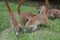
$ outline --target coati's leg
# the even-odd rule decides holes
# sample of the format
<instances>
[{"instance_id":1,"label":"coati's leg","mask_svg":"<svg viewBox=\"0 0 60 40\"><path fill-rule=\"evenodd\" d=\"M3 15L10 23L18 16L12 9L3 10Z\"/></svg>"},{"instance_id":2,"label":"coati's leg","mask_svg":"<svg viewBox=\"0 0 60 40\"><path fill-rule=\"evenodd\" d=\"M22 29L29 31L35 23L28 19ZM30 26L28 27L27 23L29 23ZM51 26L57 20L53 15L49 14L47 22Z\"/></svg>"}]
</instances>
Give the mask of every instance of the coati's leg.
<instances>
[{"instance_id":1,"label":"coati's leg","mask_svg":"<svg viewBox=\"0 0 60 40\"><path fill-rule=\"evenodd\" d=\"M22 31L22 27L17 27L17 29L16 27L14 31L15 31L17 38L18 36L20 31L21 32Z\"/></svg>"}]
</instances>

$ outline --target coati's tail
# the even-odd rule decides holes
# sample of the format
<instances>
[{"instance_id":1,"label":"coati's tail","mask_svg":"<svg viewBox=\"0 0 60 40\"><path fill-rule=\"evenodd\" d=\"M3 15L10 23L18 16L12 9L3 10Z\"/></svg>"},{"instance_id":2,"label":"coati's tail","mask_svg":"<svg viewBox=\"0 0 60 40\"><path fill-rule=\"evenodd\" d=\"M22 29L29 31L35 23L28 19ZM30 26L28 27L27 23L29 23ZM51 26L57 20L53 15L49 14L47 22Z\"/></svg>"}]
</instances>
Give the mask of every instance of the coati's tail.
<instances>
[{"instance_id":1,"label":"coati's tail","mask_svg":"<svg viewBox=\"0 0 60 40\"><path fill-rule=\"evenodd\" d=\"M8 9L9 13L12 13L12 11L9 5L7 0L5 0L5 3Z\"/></svg>"},{"instance_id":2,"label":"coati's tail","mask_svg":"<svg viewBox=\"0 0 60 40\"><path fill-rule=\"evenodd\" d=\"M49 13L49 4L48 0L45 0L46 12L47 17Z\"/></svg>"},{"instance_id":3,"label":"coati's tail","mask_svg":"<svg viewBox=\"0 0 60 40\"><path fill-rule=\"evenodd\" d=\"M18 15L20 15L20 8L23 3L24 0L20 0L22 1L19 1L18 8Z\"/></svg>"}]
</instances>

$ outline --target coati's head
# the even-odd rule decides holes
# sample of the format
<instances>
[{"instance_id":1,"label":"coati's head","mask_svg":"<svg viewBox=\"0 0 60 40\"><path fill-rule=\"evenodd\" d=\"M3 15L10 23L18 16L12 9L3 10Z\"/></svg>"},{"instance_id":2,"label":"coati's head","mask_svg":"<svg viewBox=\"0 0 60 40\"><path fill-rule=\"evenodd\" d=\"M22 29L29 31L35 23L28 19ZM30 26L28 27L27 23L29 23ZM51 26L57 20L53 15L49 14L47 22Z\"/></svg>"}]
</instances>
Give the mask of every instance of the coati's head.
<instances>
[{"instance_id":1,"label":"coati's head","mask_svg":"<svg viewBox=\"0 0 60 40\"><path fill-rule=\"evenodd\" d=\"M51 11L48 16L50 19L54 19L55 17L53 13Z\"/></svg>"},{"instance_id":2,"label":"coati's head","mask_svg":"<svg viewBox=\"0 0 60 40\"><path fill-rule=\"evenodd\" d=\"M56 18L54 17L58 15L55 14L58 14L58 10L56 9L52 9L50 10L49 11L49 15L47 16L51 19L52 19Z\"/></svg>"},{"instance_id":3,"label":"coati's head","mask_svg":"<svg viewBox=\"0 0 60 40\"><path fill-rule=\"evenodd\" d=\"M46 7L44 5L40 7L40 14L45 14L46 10Z\"/></svg>"}]
</instances>

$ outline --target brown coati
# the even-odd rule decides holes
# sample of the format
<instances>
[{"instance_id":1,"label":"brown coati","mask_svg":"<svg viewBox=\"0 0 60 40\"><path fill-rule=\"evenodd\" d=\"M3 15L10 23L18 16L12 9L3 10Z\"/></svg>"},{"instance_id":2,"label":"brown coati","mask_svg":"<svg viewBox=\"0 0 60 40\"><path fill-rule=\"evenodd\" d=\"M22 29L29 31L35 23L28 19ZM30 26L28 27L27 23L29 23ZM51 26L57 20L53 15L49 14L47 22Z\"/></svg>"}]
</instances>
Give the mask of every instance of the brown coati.
<instances>
[{"instance_id":1,"label":"brown coati","mask_svg":"<svg viewBox=\"0 0 60 40\"><path fill-rule=\"evenodd\" d=\"M30 13L32 12L26 12L20 13L20 8L24 1L25 0L21 0L19 3L18 8L18 14L22 19L24 23L24 24L31 18L35 16L37 15Z\"/></svg>"},{"instance_id":2,"label":"brown coati","mask_svg":"<svg viewBox=\"0 0 60 40\"><path fill-rule=\"evenodd\" d=\"M46 7L44 6L44 8L41 6L42 8L41 9L43 10L43 14L38 15L30 19L29 19L29 21L26 23L24 31L26 31L29 30L31 28L32 28L31 31L35 31L37 29L37 26L38 24L42 24L44 21L46 25L48 27L48 0L45 0L45 5L46 5ZM47 1L47 2L46 2ZM45 10L44 10L45 9ZM44 14L45 13L45 14Z\"/></svg>"},{"instance_id":3,"label":"brown coati","mask_svg":"<svg viewBox=\"0 0 60 40\"><path fill-rule=\"evenodd\" d=\"M50 9L49 12L49 17L53 19L60 18L60 10L56 9Z\"/></svg>"},{"instance_id":4,"label":"brown coati","mask_svg":"<svg viewBox=\"0 0 60 40\"><path fill-rule=\"evenodd\" d=\"M9 12L9 15L10 23L12 27L16 33L16 36L18 36L18 32L20 31L22 26L18 21L12 11L9 5L7 0L5 0L5 3Z\"/></svg>"}]
</instances>

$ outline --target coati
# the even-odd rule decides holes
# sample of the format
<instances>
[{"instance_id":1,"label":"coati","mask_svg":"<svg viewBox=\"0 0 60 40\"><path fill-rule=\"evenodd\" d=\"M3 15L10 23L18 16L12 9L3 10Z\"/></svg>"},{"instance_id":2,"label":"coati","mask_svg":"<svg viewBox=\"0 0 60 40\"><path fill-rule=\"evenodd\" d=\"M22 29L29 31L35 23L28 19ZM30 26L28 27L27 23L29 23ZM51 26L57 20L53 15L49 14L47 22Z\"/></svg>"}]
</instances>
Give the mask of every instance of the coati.
<instances>
[{"instance_id":1,"label":"coati","mask_svg":"<svg viewBox=\"0 0 60 40\"><path fill-rule=\"evenodd\" d=\"M56 9L50 9L49 12L49 17L53 19L58 18L60 18L60 10Z\"/></svg>"},{"instance_id":2,"label":"coati","mask_svg":"<svg viewBox=\"0 0 60 40\"><path fill-rule=\"evenodd\" d=\"M9 5L7 0L5 0L5 3L9 12L9 15L10 23L12 27L16 33L16 36L18 36L18 32L20 31L22 26L18 21L12 11Z\"/></svg>"},{"instance_id":3,"label":"coati","mask_svg":"<svg viewBox=\"0 0 60 40\"><path fill-rule=\"evenodd\" d=\"M51 19L60 18L60 10L56 9L50 9L48 10L49 12L48 17ZM40 14L45 14L44 10L45 10L45 7L44 4L42 7L41 5L40 11ZM41 9L42 8L44 8L44 9Z\"/></svg>"},{"instance_id":4,"label":"coati","mask_svg":"<svg viewBox=\"0 0 60 40\"><path fill-rule=\"evenodd\" d=\"M24 0L22 0L19 2L18 9L18 14L21 18L23 20L24 24L31 18L35 16L37 15L30 13L32 12L26 12L20 13L20 8L23 3Z\"/></svg>"},{"instance_id":5,"label":"coati","mask_svg":"<svg viewBox=\"0 0 60 40\"><path fill-rule=\"evenodd\" d=\"M48 25L48 3L47 5L48 1L49 0L45 0L45 2L46 8L45 5L43 9L43 7L41 8L43 11L42 10L43 14L38 15L30 19L28 19L30 20L26 22L28 23L26 23L24 31L26 31L30 29L31 28L32 28L31 31L35 31L37 29L37 25L40 24L42 24L44 21L47 27ZM46 1L47 1L47 2L46 3ZM45 9L45 10L44 11L44 9ZM44 13L45 13L45 14L44 15Z\"/></svg>"},{"instance_id":6,"label":"coati","mask_svg":"<svg viewBox=\"0 0 60 40\"><path fill-rule=\"evenodd\" d=\"M33 31L37 29L37 25L39 24L43 24L41 23L45 22L47 27L48 25L48 18L44 13L43 15L39 15L34 17L30 19L29 20L26 24L25 27L26 29L25 28L25 32L27 28L28 29L31 28L32 28L32 32Z\"/></svg>"},{"instance_id":7,"label":"coati","mask_svg":"<svg viewBox=\"0 0 60 40\"><path fill-rule=\"evenodd\" d=\"M47 10L49 11L48 17L51 19L53 19L60 18L60 10L56 9L51 9ZM40 14L45 14L43 10L40 9ZM42 7L44 7L43 5ZM45 9L44 8L44 10L45 10Z\"/></svg>"}]
</instances>

